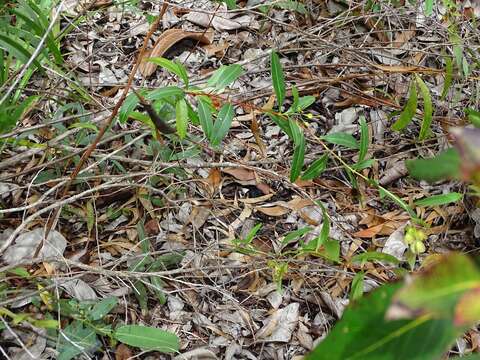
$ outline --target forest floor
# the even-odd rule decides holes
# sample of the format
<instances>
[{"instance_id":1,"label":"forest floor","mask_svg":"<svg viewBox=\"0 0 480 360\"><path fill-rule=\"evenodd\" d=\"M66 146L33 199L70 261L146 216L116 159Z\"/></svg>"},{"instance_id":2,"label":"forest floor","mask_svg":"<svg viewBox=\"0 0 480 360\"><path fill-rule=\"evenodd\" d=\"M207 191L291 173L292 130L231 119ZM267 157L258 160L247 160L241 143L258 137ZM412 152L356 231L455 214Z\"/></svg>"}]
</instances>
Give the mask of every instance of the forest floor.
<instances>
[{"instance_id":1,"label":"forest floor","mask_svg":"<svg viewBox=\"0 0 480 360\"><path fill-rule=\"evenodd\" d=\"M429 256L453 250L476 251L480 214L461 181L427 182L410 177L404 161L433 156L449 146L448 128L468 124L464 109L479 110L478 53L480 35L475 20L480 11L472 0L448 18L448 2L435 2L431 14L425 4L400 1L239 1L234 11L214 1L96 1L86 11L83 2L64 1L57 22L61 29L72 26L58 45L64 61L57 69L47 65L13 90L35 98L14 127L0 132L0 230L1 262L0 309L70 323L52 304L65 299L81 313L82 303L115 297L117 306L99 319L105 325L142 324L173 332L180 338L180 349L173 356L112 343L97 332L92 344L77 353L64 344L62 349L82 358L123 359L138 356L147 359L300 359L323 339L342 314L353 295L369 291L409 271L419 269ZM152 131L140 106L135 107L133 88L154 102L153 91L170 87L185 88L185 81L161 66L143 62L129 80L149 30L152 34L142 59L153 56L179 61L186 68L190 89L186 92L188 125L185 136ZM209 97L214 107L232 103L234 116L227 135L214 147L195 115L198 99L195 93L220 66L238 64L243 70L233 82ZM33 322L17 327L4 321L0 343L4 358L25 359L29 351L43 358L57 358L58 334L42 329ZM283 111L287 111L298 96L308 105L291 113L304 133L304 162L297 164L294 142L268 114L278 108L278 74L272 76L272 51L278 54L285 81ZM424 220L425 249L413 255L403 240L406 227L414 224L413 218ZM451 354L467 354L479 346L479 333L473 330L458 341ZM433 206L420 206L415 202L435 195L462 194L463 199ZM176 129L180 107L163 103L155 110ZM415 99L411 122L398 132L393 125ZM418 139L427 112L434 116L423 140ZM43 229L49 229L51 249L42 248ZM116 106L122 105L118 115L108 122ZM307 243L321 241L312 252ZM156 30L153 19L163 13ZM123 93L126 88L130 95L124 103ZM393 196L381 196L384 188ZM93 151L81 160L87 148Z\"/></svg>"}]
</instances>

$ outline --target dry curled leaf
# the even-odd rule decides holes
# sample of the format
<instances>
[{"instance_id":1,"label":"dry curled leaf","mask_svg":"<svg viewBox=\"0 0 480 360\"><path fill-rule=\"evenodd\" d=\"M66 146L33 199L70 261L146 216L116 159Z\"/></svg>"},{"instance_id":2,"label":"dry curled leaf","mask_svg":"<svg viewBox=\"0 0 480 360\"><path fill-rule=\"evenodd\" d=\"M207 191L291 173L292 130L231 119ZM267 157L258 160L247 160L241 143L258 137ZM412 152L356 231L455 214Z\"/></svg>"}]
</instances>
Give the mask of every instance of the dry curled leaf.
<instances>
[{"instance_id":1,"label":"dry curled leaf","mask_svg":"<svg viewBox=\"0 0 480 360\"><path fill-rule=\"evenodd\" d=\"M155 71L158 65L147 61L146 58L151 57L161 57L174 45L178 42L185 39L191 39L202 44L210 44L213 36L213 32L199 32L187 31L180 29L169 29L162 33L156 42L153 49L148 54L147 52L139 67L140 73L145 77L151 76Z\"/></svg>"}]
</instances>

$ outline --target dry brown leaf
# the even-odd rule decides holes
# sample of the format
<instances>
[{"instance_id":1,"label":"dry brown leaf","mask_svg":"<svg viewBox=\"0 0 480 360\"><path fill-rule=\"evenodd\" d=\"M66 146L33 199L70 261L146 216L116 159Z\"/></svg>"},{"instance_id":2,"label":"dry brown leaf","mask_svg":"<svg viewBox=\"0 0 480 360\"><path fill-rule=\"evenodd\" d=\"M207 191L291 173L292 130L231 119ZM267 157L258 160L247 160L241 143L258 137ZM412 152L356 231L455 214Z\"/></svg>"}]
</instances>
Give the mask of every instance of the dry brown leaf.
<instances>
[{"instance_id":1,"label":"dry brown leaf","mask_svg":"<svg viewBox=\"0 0 480 360\"><path fill-rule=\"evenodd\" d=\"M131 358L132 358L133 355L131 349L127 346L124 344L119 344L116 349L115 354L115 360L127 360Z\"/></svg>"},{"instance_id":2,"label":"dry brown leaf","mask_svg":"<svg viewBox=\"0 0 480 360\"><path fill-rule=\"evenodd\" d=\"M394 48L399 48L401 47L415 36L416 31L414 27L411 27L410 30L405 30L398 32L393 43Z\"/></svg>"},{"instance_id":3,"label":"dry brown leaf","mask_svg":"<svg viewBox=\"0 0 480 360\"><path fill-rule=\"evenodd\" d=\"M243 203L246 204L254 204L258 203L263 202L269 199L274 195L272 194L266 194L268 195L259 196L261 197L252 198L238 199L238 201Z\"/></svg>"},{"instance_id":4,"label":"dry brown leaf","mask_svg":"<svg viewBox=\"0 0 480 360\"><path fill-rule=\"evenodd\" d=\"M266 157L267 151L266 147L264 143L261 138L261 129L257 121L255 112L253 111L251 114L251 121L252 119L251 126L251 130L254 136L256 142L260 151L260 155L264 158Z\"/></svg>"},{"instance_id":5,"label":"dry brown leaf","mask_svg":"<svg viewBox=\"0 0 480 360\"><path fill-rule=\"evenodd\" d=\"M213 37L213 32L197 32L187 31L180 29L168 29L160 35L153 48L150 52L146 54L139 67L140 73L145 77L150 77L155 71L158 65L146 61L146 58L151 57L162 57L173 45L182 40L187 39L191 39L199 42L203 44L210 44Z\"/></svg>"},{"instance_id":6,"label":"dry brown leaf","mask_svg":"<svg viewBox=\"0 0 480 360\"><path fill-rule=\"evenodd\" d=\"M210 194L211 195L215 194L219 189L222 181L221 171L217 168L212 168L210 171L208 176L204 181L208 187L208 190Z\"/></svg>"},{"instance_id":7,"label":"dry brown leaf","mask_svg":"<svg viewBox=\"0 0 480 360\"><path fill-rule=\"evenodd\" d=\"M266 215L275 217L282 216L290 212L290 209L288 209L282 206L278 206L264 207L257 207L256 210L261 212Z\"/></svg>"},{"instance_id":8,"label":"dry brown leaf","mask_svg":"<svg viewBox=\"0 0 480 360\"><path fill-rule=\"evenodd\" d=\"M223 168L222 171L232 176L236 179L243 181L248 181L257 179L254 171L243 167L239 167L237 168Z\"/></svg>"}]
</instances>

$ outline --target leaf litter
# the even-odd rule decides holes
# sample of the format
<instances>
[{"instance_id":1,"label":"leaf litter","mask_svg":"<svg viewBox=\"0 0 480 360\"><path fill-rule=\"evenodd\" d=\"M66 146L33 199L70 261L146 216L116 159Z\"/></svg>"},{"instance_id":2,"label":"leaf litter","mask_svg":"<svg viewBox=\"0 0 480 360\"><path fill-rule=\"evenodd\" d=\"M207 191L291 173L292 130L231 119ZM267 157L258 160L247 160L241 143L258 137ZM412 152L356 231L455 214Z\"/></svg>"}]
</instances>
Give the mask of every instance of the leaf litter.
<instances>
[{"instance_id":1,"label":"leaf litter","mask_svg":"<svg viewBox=\"0 0 480 360\"><path fill-rule=\"evenodd\" d=\"M130 72L132 62L149 28L148 20L160 12L161 5L147 1L138 6L98 2L62 43L68 53L65 64L87 91L88 105L68 97L66 79L55 76L32 84L39 92L49 90L57 96L66 96L68 106L44 99L14 130L25 142L17 147L7 144L1 155L2 238L5 242L15 228L28 221L11 246L1 255L4 269L26 268L26 273L16 270L18 292L1 299L3 306L16 301L24 307L47 287L53 296L65 300L87 301L115 296L120 303L113 315L126 314L132 324L144 324L176 333L181 341L179 359L200 357L233 359L296 358L311 350L343 313L356 271L365 271L364 290L396 277L390 265L380 260L357 265L349 261L356 255L369 252L389 254L404 262L403 229L411 217L360 178L354 183L338 158L330 156L322 174L310 180L288 181L293 149L281 127L261 112L278 106L291 107L294 92L317 98L299 119L308 141L304 162L309 165L326 153L318 139L336 134L338 141L330 144L332 151L349 164L354 164L360 133L359 118L365 115L372 137L368 154L376 163L359 171L387 188L410 206L422 195L442 192L441 184L426 185L408 177L405 159L430 156L445 148L444 118L459 126L462 114L455 107L479 105L470 99L472 82L466 77L457 80L444 99L440 98L444 85L441 44L449 40L445 25L418 15L418 9L406 3L405 13L392 15L387 7L379 10L384 21L371 22L368 11L351 14L346 4L332 0L320 3L305 2L306 13L257 1L242 2L234 12L216 3L177 2L168 8L143 60L151 56L181 61L195 87L223 65L242 65L246 72L235 81L226 95L238 104L230 131L220 149L181 143L173 145L138 122L115 123L89 160L88 169L63 200L55 190L73 169L71 164L57 159L83 149L90 143L96 128L82 124L90 112L105 111L114 106ZM449 249L469 249L472 245L463 231L479 237L480 217L474 206L419 209L430 228L426 256ZM142 61L133 87L154 89L177 85L168 71L160 71L156 63ZM269 62L273 49L285 74L286 88L271 83ZM434 110L430 133L424 131L425 142L414 142L425 115L428 96L432 96ZM54 345L35 340L20 348L23 355L55 353ZM51 224L52 211L32 215L62 200L58 221L44 241L43 230ZM67 1L65 19L85 13L82 6ZM116 359L128 358L137 352L136 347L118 345ZM311 232L282 245L286 235L311 227ZM193 143L202 141L197 124L190 127ZM36 147L48 138L56 155ZM339 262L325 256L328 247L338 249ZM390 127L401 118L403 131L396 132ZM59 126L43 122L48 115L59 120ZM449 190L462 192L461 186L452 181ZM330 224L324 240L319 240L325 223ZM98 349L99 344L92 340L86 350ZM44 133L31 132L31 126L40 126ZM319 241L318 247L308 250L311 241ZM466 11L478 13L474 3ZM464 145L463 156L473 156ZM27 280L33 273L41 282ZM16 346L7 349L12 354L19 352ZM32 259L40 244L39 258ZM467 129L463 136L476 136ZM103 117L91 118L101 124ZM142 115L130 114L137 121ZM326 208L326 217L318 201Z\"/></svg>"}]
</instances>

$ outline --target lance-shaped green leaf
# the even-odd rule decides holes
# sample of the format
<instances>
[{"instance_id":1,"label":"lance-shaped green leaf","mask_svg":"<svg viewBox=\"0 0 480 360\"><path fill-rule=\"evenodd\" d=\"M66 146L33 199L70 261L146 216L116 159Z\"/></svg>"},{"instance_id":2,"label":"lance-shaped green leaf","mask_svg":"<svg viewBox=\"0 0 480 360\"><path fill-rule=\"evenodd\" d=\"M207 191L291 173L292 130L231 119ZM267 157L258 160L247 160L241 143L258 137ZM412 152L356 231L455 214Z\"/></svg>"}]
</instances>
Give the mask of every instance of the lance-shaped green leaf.
<instances>
[{"instance_id":1,"label":"lance-shaped green leaf","mask_svg":"<svg viewBox=\"0 0 480 360\"><path fill-rule=\"evenodd\" d=\"M461 194L456 192L452 192L450 193L438 195L435 195L415 201L414 204L417 206L421 207L434 206L438 206L447 204L459 201L463 198L463 194Z\"/></svg>"},{"instance_id":2,"label":"lance-shaped green leaf","mask_svg":"<svg viewBox=\"0 0 480 360\"><path fill-rule=\"evenodd\" d=\"M229 103L223 105L219 112L216 120L214 124L211 138L211 142L213 146L218 146L221 142L228 132L231 126L234 114L233 106Z\"/></svg>"},{"instance_id":3,"label":"lance-shaped green leaf","mask_svg":"<svg viewBox=\"0 0 480 360\"><path fill-rule=\"evenodd\" d=\"M441 180L458 178L460 175L460 157L458 151L452 148L443 152L432 158L409 160L406 161L406 166L410 174L413 178L430 182L435 182Z\"/></svg>"},{"instance_id":4,"label":"lance-shaped green leaf","mask_svg":"<svg viewBox=\"0 0 480 360\"><path fill-rule=\"evenodd\" d=\"M419 135L419 140L424 140L429 134L432 120L433 112L433 107L430 92L427 86L423 80L417 75L415 77L421 93L423 100L423 119Z\"/></svg>"},{"instance_id":5,"label":"lance-shaped green leaf","mask_svg":"<svg viewBox=\"0 0 480 360\"><path fill-rule=\"evenodd\" d=\"M153 58L148 58L147 61L154 63L158 65L175 74L181 78L184 83L187 88L189 84L189 82L188 75L185 67L180 62L176 61L175 62L165 58L161 57L151 57Z\"/></svg>"},{"instance_id":6,"label":"lance-shaped green leaf","mask_svg":"<svg viewBox=\"0 0 480 360\"><path fill-rule=\"evenodd\" d=\"M290 181L293 182L298 178L301 172L303 165L304 161L305 147L305 139L303 133L299 133L301 134L297 141L293 143L295 143L294 153L292 162L292 166L290 174Z\"/></svg>"},{"instance_id":7,"label":"lance-shaped green leaf","mask_svg":"<svg viewBox=\"0 0 480 360\"><path fill-rule=\"evenodd\" d=\"M313 162L305 171L302 176L302 180L311 180L317 178L326 168L326 167L328 160L328 154L324 154L318 159Z\"/></svg>"},{"instance_id":8,"label":"lance-shaped green leaf","mask_svg":"<svg viewBox=\"0 0 480 360\"><path fill-rule=\"evenodd\" d=\"M322 139L330 143L338 145L344 146L351 149L358 149L359 147L357 140L350 134L342 132L337 132L339 133L334 133L323 136L322 135Z\"/></svg>"},{"instance_id":9,"label":"lance-shaped green leaf","mask_svg":"<svg viewBox=\"0 0 480 360\"><path fill-rule=\"evenodd\" d=\"M393 295L402 285L398 283L383 286L349 306L344 313L342 318L334 327L327 336L310 354L306 356L306 360L339 360L368 359L383 360L398 359L421 360L438 360L460 333L449 320L441 319L431 319L427 316L404 320L390 320L386 319L386 313Z\"/></svg>"},{"instance_id":10,"label":"lance-shaped green leaf","mask_svg":"<svg viewBox=\"0 0 480 360\"><path fill-rule=\"evenodd\" d=\"M453 81L453 61L451 57L445 57L445 77L444 84L441 96L442 101L446 96L451 86Z\"/></svg>"},{"instance_id":11,"label":"lance-shaped green leaf","mask_svg":"<svg viewBox=\"0 0 480 360\"><path fill-rule=\"evenodd\" d=\"M368 127L364 116L360 116L360 146L358 163L360 163L364 160L368 150L369 144L369 138Z\"/></svg>"},{"instance_id":12,"label":"lance-shaped green leaf","mask_svg":"<svg viewBox=\"0 0 480 360\"><path fill-rule=\"evenodd\" d=\"M213 87L218 90L222 90L235 81L238 77L242 75L244 71L240 65L236 64L230 65L224 65L217 69L207 82L207 86Z\"/></svg>"},{"instance_id":13,"label":"lance-shaped green leaf","mask_svg":"<svg viewBox=\"0 0 480 360\"><path fill-rule=\"evenodd\" d=\"M187 105L184 99L180 99L176 104L176 127L177 133L180 138L180 139L184 139L186 137L188 124L188 110Z\"/></svg>"},{"instance_id":14,"label":"lance-shaped green leaf","mask_svg":"<svg viewBox=\"0 0 480 360\"><path fill-rule=\"evenodd\" d=\"M203 130L207 138L210 140L212 136L213 125L212 116L211 110L209 105L205 103L202 99L199 99L198 104L198 114L200 123Z\"/></svg>"},{"instance_id":15,"label":"lance-shaped green leaf","mask_svg":"<svg viewBox=\"0 0 480 360\"><path fill-rule=\"evenodd\" d=\"M138 347L144 350L155 350L168 353L179 351L179 339L175 334L156 328L137 325L124 325L116 329L113 334L116 340L128 345Z\"/></svg>"},{"instance_id":16,"label":"lance-shaped green leaf","mask_svg":"<svg viewBox=\"0 0 480 360\"><path fill-rule=\"evenodd\" d=\"M284 76L281 64L279 58L278 54L274 51L272 51L271 56L271 73L274 90L276 95L279 109L281 109L285 98L286 89Z\"/></svg>"},{"instance_id":17,"label":"lance-shaped green leaf","mask_svg":"<svg viewBox=\"0 0 480 360\"><path fill-rule=\"evenodd\" d=\"M405 128L412 120L416 112L417 108L417 98L416 83L413 81L410 87L410 92L408 101L400 115L399 119L392 125L392 130L399 131Z\"/></svg>"}]
</instances>

